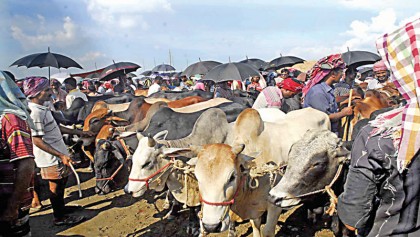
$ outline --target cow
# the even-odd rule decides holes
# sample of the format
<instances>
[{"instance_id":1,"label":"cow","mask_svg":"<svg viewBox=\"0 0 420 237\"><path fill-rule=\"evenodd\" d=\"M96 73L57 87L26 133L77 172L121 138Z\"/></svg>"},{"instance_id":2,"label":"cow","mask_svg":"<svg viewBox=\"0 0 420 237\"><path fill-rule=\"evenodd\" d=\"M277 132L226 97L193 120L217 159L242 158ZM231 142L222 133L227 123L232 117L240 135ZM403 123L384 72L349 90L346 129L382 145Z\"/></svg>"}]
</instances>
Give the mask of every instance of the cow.
<instances>
[{"instance_id":1,"label":"cow","mask_svg":"<svg viewBox=\"0 0 420 237\"><path fill-rule=\"evenodd\" d=\"M322 206L328 200L320 197L322 197L322 193L326 192L330 193L331 189L342 193L343 179L343 169L344 163L349 157L350 152L344 147L341 141L336 134L328 130L314 129L306 132L302 139L291 146L288 164L284 175L278 184L273 187L269 193L269 201L282 208L289 208L297 205L302 202L309 206ZM330 207L335 209L335 201L336 197L332 197L332 204ZM326 211L331 215L335 214L333 209ZM338 236L338 228L334 228L335 235ZM335 227L339 227L336 223Z\"/></svg>"},{"instance_id":2,"label":"cow","mask_svg":"<svg viewBox=\"0 0 420 237\"><path fill-rule=\"evenodd\" d=\"M52 114L57 123L65 125L71 125L83 122L79 121L78 118L79 110L84 106L86 102L81 98L76 98L73 102L70 108L60 111L52 111Z\"/></svg>"},{"instance_id":3,"label":"cow","mask_svg":"<svg viewBox=\"0 0 420 237\"><path fill-rule=\"evenodd\" d=\"M253 160L253 166L262 167L268 163L280 166L287 164L290 147L303 136L308 129L315 128L330 129L330 122L327 114L311 108L289 112L284 120L277 123L263 122L258 112L253 109L246 109L239 115L232 132L233 138L231 146L219 144L205 146L199 153L195 173L199 183L200 192L203 200L202 223L203 230L207 232L222 232L233 225L227 212L227 205L236 203L234 196L235 191L239 201L247 198L238 195L245 194L238 187L244 181L243 189L247 188L249 178L247 174L249 170L248 162L250 157L255 157L256 152L259 156ZM265 201L269 191L270 183L266 182L264 176L252 196L256 198L249 202L246 201L232 210L242 219L251 219L252 223L254 236L259 236L260 219L263 212L268 210L267 223L263 232L263 236L274 236L275 227L281 209ZM207 159L220 162L213 162L209 163ZM213 205L215 201L222 205ZM226 157L230 157L230 160L225 162ZM197 168L200 162L202 168ZM252 208L258 205L258 209Z\"/></svg>"}]
</instances>

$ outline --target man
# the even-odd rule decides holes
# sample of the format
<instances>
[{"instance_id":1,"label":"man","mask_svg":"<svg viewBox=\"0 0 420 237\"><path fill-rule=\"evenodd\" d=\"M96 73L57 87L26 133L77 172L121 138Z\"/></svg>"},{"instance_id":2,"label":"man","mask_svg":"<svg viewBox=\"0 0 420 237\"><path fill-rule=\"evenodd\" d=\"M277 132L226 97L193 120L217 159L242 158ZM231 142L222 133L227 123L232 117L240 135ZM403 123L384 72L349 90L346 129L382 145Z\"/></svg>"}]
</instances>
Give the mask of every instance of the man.
<instances>
[{"instance_id":1,"label":"man","mask_svg":"<svg viewBox=\"0 0 420 237\"><path fill-rule=\"evenodd\" d=\"M157 92L161 91L161 86L162 80L163 78L159 76L156 76L154 79L153 84L149 87L147 96L149 96Z\"/></svg>"},{"instance_id":2,"label":"man","mask_svg":"<svg viewBox=\"0 0 420 237\"><path fill-rule=\"evenodd\" d=\"M261 93L259 94L252 107L252 108L256 109L263 108L276 108L280 109L283 103L285 98L291 98L302 90L302 83L296 80L291 78L286 78L283 82L279 83L279 88L276 86L269 86L263 89Z\"/></svg>"},{"instance_id":3,"label":"man","mask_svg":"<svg viewBox=\"0 0 420 237\"><path fill-rule=\"evenodd\" d=\"M68 92L68 93L66 97L66 108L69 109L76 98L80 98L84 100L86 102L88 101L87 96L83 93L77 88L77 84L76 79L75 79L71 77L64 80L65 87Z\"/></svg>"},{"instance_id":4,"label":"man","mask_svg":"<svg viewBox=\"0 0 420 237\"><path fill-rule=\"evenodd\" d=\"M303 88L304 108L311 107L328 114L331 122L331 127L333 132L338 132L338 123L341 118L347 116L352 115L353 111L351 107L347 107L340 111L338 109L334 94L333 84L337 83L341 78L346 65L342 59L340 54L334 54L321 59L312 67L310 74L310 79L307 85Z\"/></svg>"},{"instance_id":5,"label":"man","mask_svg":"<svg viewBox=\"0 0 420 237\"><path fill-rule=\"evenodd\" d=\"M0 201L0 236L31 236L29 222L29 209L31 205L33 184L34 165L31 135L29 124L33 124L29 115L25 97L18 87L6 73L0 70Z\"/></svg>"},{"instance_id":6,"label":"man","mask_svg":"<svg viewBox=\"0 0 420 237\"><path fill-rule=\"evenodd\" d=\"M351 154L351 163L343 193L339 196L337 208L338 214L342 222L351 230L355 230L358 236L378 237L385 236L394 236L415 237L420 236L420 212L419 208L420 198L420 133L419 129L420 123L420 99L418 93L420 86L417 82L420 80L420 63L418 59L420 40L420 18L412 22L408 23L399 29L378 39L376 43L378 51L392 72L393 81L400 93L405 95L408 102L406 106L381 114L373 121L362 129L355 140Z\"/></svg>"},{"instance_id":7,"label":"man","mask_svg":"<svg viewBox=\"0 0 420 237\"><path fill-rule=\"evenodd\" d=\"M96 89L96 92L99 94L105 94L106 90L102 84L100 83L102 82L96 81L95 80L94 85Z\"/></svg>"},{"instance_id":8,"label":"man","mask_svg":"<svg viewBox=\"0 0 420 237\"><path fill-rule=\"evenodd\" d=\"M50 195L50 199L53 211L55 225L70 225L81 222L85 217L79 216L65 216L64 192L69 172L70 163L74 163L70 157L63 139L62 133L84 136L88 136L93 135L89 132L83 132L79 130L74 130L59 126L54 119L50 110L46 107L42 105L51 98L51 90L49 87L48 79L41 77L30 77L25 80L24 85L25 94L30 101L28 104L31 111L30 115L34 123L34 127L31 130L33 138L35 160L36 164L41 170L41 177L49 182Z\"/></svg>"},{"instance_id":9,"label":"man","mask_svg":"<svg viewBox=\"0 0 420 237\"><path fill-rule=\"evenodd\" d=\"M380 60L374 64L373 69L375 77L373 80L369 80L367 87L368 90L375 89L379 89L383 88L386 84L390 82L389 79L388 70L383 60Z\"/></svg>"},{"instance_id":10,"label":"man","mask_svg":"<svg viewBox=\"0 0 420 237\"><path fill-rule=\"evenodd\" d=\"M61 88L61 84L58 80L54 79L52 79L51 82L51 87L53 95L53 101L54 103L60 101L61 101L65 103L66 101L67 92L62 89Z\"/></svg>"}]
</instances>

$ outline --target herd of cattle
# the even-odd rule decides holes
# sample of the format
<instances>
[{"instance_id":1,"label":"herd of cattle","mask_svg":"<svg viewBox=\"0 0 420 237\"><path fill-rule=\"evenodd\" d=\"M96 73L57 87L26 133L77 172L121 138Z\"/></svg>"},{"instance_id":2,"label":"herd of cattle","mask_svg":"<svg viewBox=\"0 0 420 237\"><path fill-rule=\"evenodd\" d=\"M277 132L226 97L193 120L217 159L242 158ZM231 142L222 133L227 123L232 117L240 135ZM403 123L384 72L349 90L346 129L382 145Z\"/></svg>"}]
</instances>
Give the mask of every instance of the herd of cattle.
<instances>
[{"instance_id":1,"label":"herd of cattle","mask_svg":"<svg viewBox=\"0 0 420 237\"><path fill-rule=\"evenodd\" d=\"M70 109L54 113L55 120L63 124L68 125L83 122L83 130L94 132L98 136L91 138L80 138L78 141L84 153L92 162L96 180L96 193L101 194L108 193L114 189L124 187L125 192L139 198L149 189L159 191L168 190L168 196L173 198L172 212L180 204L190 208L190 222L188 232L192 234L202 234L229 230L229 236L235 236L235 221L250 220L254 236L274 236L276 224L281 212L302 203L306 204L310 207L322 206L329 201L327 193L339 193L342 186L343 173L341 169L348 157L349 151L338 137L330 131L330 120L325 113L309 108L292 111L286 114L277 109L251 109L248 102L255 99L255 95L242 93L235 102L221 98L214 98L212 93L200 91L190 92L158 92L147 98L130 95L90 97L88 102L76 98ZM262 217L266 213L265 227L261 229ZM365 109L360 105L361 115ZM335 205L332 197L331 206ZM338 228L335 234L340 234Z\"/></svg>"}]
</instances>

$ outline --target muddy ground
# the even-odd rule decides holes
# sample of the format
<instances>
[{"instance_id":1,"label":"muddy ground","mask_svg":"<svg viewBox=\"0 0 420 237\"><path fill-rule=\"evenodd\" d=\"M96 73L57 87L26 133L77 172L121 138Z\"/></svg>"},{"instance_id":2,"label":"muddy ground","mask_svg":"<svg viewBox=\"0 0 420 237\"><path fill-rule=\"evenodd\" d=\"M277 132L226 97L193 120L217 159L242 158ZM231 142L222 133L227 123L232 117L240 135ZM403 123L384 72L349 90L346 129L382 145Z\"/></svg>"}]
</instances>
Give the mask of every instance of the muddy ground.
<instances>
[{"instance_id":1,"label":"muddy ground","mask_svg":"<svg viewBox=\"0 0 420 237\"><path fill-rule=\"evenodd\" d=\"M86 216L86 221L72 227L64 226L57 227L52 224L53 219L51 206L48 200L41 201L45 208L35 212L31 211L30 223L32 232L32 236L75 236L108 236L112 237L117 236L145 236L143 237L168 236L174 237L183 236L187 236L186 231L188 220L188 211L182 210L180 218L170 221L164 219L167 210L163 209L164 199L164 195L156 200L154 198L157 193L149 193L142 199L133 198L129 195L124 194L123 190L118 190L106 195L100 196L95 194L94 189L95 182L93 174L82 168L78 170L82 183L83 198L79 198L74 176L71 176L68 183L69 188L66 189L65 200L68 206L78 205L82 206L73 213ZM276 231L276 236L285 236L289 237L306 236L330 237L335 236L328 230L322 230L322 222L317 225L310 224L303 220L303 210L297 209L284 214L280 217ZM236 228L238 237L252 236L252 229L249 222L239 223ZM41 198L46 199L45 191L47 187L42 183L41 190ZM209 236L226 236L228 232L219 234L212 234Z\"/></svg>"}]
</instances>

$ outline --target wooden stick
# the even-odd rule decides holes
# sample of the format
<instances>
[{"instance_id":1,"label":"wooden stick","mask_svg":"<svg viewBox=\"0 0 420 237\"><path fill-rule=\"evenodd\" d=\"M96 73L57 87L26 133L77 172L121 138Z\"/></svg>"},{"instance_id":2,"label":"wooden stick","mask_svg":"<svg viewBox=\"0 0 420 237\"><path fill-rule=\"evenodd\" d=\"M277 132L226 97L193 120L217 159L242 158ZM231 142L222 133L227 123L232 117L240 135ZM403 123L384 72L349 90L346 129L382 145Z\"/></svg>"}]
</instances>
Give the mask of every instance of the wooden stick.
<instances>
[{"instance_id":1,"label":"wooden stick","mask_svg":"<svg viewBox=\"0 0 420 237\"><path fill-rule=\"evenodd\" d=\"M344 130L343 139L344 141L348 141L348 133L349 133L348 129L350 121L349 120L349 116L346 116L346 118ZM351 106L353 90L352 88L349 93L349 97L348 106L349 107Z\"/></svg>"}]
</instances>

